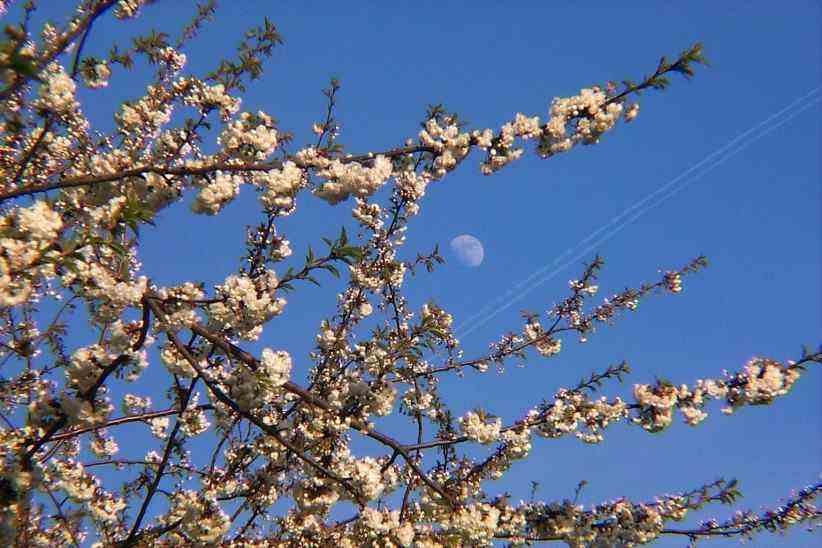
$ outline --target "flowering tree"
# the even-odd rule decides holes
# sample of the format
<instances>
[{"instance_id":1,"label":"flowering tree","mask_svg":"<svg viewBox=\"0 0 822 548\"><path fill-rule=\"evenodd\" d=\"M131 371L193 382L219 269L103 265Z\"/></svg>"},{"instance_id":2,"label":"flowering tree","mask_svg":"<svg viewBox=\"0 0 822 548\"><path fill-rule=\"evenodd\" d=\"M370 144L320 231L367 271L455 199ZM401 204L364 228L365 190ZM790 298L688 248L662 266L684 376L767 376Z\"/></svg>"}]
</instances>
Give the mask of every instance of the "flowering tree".
<instances>
[{"instance_id":1,"label":"flowering tree","mask_svg":"<svg viewBox=\"0 0 822 548\"><path fill-rule=\"evenodd\" d=\"M413 311L402 293L408 272L435 270L442 259L436 251L401 260L401 245L429 184L442 180L473 153L482 156L480 171L489 176L522 156L528 140L542 159L591 143L640 112L635 97L645 89L664 90L672 73L689 77L704 60L699 43L670 60L663 57L647 77L583 89L576 96L553 99L546 119L519 114L498 129L471 129L441 107L430 108L418 134L387 150L353 154L337 143L336 80L325 91L328 109L311 129L310 144L301 147L264 112L243 112L239 95L281 39L269 20L247 33L235 56L201 77L185 73L185 48L214 13L214 2L204 2L176 40L159 32L136 38L127 49L113 48L105 59L83 54L99 17L135 18L145 0L83 0L64 25L29 29L34 3L24 4L22 22L7 26L0 50L0 204L0 336L2 428L0 494L3 545L196 546L474 546L562 541L571 546L626 546L649 543L663 535L678 535L693 542L709 537L747 536L821 518L812 501L822 486L806 487L775 510L707 521L689 530L671 523L712 502L733 503L738 496L735 482L721 480L651 501L614 500L586 509L570 500L515 502L486 493L516 460L530 457L532 437L575 436L585 443L600 443L609 425L625 421L653 433L669 427L677 410L687 425L700 425L715 399L728 415L745 406L769 404L787 393L809 363L822 361L822 353L809 351L787 363L756 357L732 373L677 386L665 381L634 385L632 401L593 395L604 384L630 372L625 364L611 366L525 410L509 425L480 408L455 418L439 385L441 377L502 367L534 354L548 358L560 353L563 338L586 339L596 327L609 325L652 295L681 292L682 279L707 265L702 256L659 278L594 303L602 260L597 257L570 284L567 296L543 315L527 315L520 331L504 334L484 356L464 359L448 312L432 302ZM194 193L193 214L217 215L244 187L257 193L264 222L249 231L241 268L214 288L192 279L166 287L151 282L151 266L140 263L139 227L188 193ZM308 358L289 355L264 328L271 319L287 312L286 295L324 275L345 275L346 285L316 335L316 348ZM326 251L288 269L278 265L292 253L277 220L296 212L298 197L350 208L359 230L325 242ZM103 88L137 62L153 66L154 76L142 97L120 105L110 134L93 132L76 95L77 87ZM128 394L114 402L113 390L137 379L150 363L166 372L166 382L152 393ZM118 450L118 429L141 424L149 431L157 446L131 454ZM78 348L66 347L69 330L92 333L97 342ZM388 433L380 426L390 414L407 419L411 430ZM77 306L86 311L86 322L63 323L62 316ZM254 356L242 344L259 340L273 344ZM370 441L371 451L356 455L352 439ZM195 439L208 441L211 451L187 451ZM391 190L386 204L373 196L384 186ZM270 510L277 500L289 502L281 513ZM219 129L215 148L208 139L213 126Z\"/></svg>"}]
</instances>

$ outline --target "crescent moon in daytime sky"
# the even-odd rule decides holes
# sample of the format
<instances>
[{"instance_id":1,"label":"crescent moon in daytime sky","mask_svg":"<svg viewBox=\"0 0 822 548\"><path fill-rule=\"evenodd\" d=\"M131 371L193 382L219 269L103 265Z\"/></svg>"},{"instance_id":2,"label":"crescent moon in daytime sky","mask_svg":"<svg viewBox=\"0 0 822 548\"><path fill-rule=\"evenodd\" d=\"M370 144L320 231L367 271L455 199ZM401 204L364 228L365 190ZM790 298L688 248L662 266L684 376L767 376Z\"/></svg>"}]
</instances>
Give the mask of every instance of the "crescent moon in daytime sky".
<instances>
[{"instance_id":1,"label":"crescent moon in daytime sky","mask_svg":"<svg viewBox=\"0 0 822 548\"><path fill-rule=\"evenodd\" d=\"M480 240L470 235L461 235L452 239L450 243L450 247L460 263L469 267L476 267L480 265L484 258L484 249Z\"/></svg>"}]
</instances>

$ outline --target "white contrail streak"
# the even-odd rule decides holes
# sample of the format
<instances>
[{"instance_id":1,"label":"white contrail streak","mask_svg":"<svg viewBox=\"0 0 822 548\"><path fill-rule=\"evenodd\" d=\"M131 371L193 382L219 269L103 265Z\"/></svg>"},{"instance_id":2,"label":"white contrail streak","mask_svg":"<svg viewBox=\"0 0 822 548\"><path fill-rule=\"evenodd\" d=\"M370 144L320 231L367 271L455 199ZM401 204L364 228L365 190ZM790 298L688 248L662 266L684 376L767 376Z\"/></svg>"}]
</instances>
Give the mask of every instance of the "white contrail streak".
<instances>
[{"instance_id":1,"label":"white contrail streak","mask_svg":"<svg viewBox=\"0 0 822 548\"><path fill-rule=\"evenodd\" d=\"M551 262L538 269L461 323L456 330L458 336L463 337L485 324L498 314L511 306L531 291L547 281L571 264L618 233L623 228L676 194L683 189L755 142L818 103L822 96L815 96L822 89L822 85L805 94L753 126L710 154L631 206L572 247L564 252ZM575 256L544 276L543 275L570 254ZM654 203L649 203L659 196L663 196ZM593 244L587 245L591 240L596 240Z\"/></svg>"}]
</instances>

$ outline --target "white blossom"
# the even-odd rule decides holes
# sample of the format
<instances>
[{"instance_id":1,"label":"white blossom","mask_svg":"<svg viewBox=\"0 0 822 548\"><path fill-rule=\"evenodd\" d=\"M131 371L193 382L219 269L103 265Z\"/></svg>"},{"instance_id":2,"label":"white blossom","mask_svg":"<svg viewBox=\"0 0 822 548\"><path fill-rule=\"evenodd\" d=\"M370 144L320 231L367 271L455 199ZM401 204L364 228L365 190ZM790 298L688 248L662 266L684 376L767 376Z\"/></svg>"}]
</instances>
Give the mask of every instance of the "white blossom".
<instances>
[{"instance_id":1,"label":"white blossom","mask_svg":"<svg viewBox=\"0 0 822 548\"><path fill-rule=\"evenodd\" d=\"M494 419L490 422L486 422L479 414L470 411L458 420L462 433L470 439L483 444L487 444L497 440L500 436L501 422L499 418Z\"/></svg>"},{"instance_id":2,"label":"white blossom","mask_svg":"<svg viewBox=\"0 0 822 548\"><path fill-rule=\"evenodd\" d=\"M262 369L266 379L274 387L280 387L288 381L292 365L291 358L287 352L283 351L274 351L266 347L262 352L260 361Z\"/></svg>"},{"instance_id":3,"label":"white blossom","mask_svg":"<svg viewBox=\"0 0 822 548\"><path fill-rule=\"evenodd\" d=\"M40 98L44 107L56 113L61 114L66 113L76 108L78 104L75 98L76 85L69 75L66 73L62 67L56 64L51 64L49 68L48 74L40 88Z\"/></svg>"}]
</instances>

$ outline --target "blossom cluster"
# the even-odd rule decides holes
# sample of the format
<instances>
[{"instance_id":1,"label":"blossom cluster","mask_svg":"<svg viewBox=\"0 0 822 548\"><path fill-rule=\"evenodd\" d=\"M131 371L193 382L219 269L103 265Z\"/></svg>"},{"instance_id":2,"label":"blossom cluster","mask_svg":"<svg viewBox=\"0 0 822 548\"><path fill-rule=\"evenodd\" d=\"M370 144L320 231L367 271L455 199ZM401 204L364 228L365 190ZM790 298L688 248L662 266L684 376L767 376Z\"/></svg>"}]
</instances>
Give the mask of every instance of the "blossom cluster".
<instances>
[{"instance_id":1,"label":"blossom cluster","mask_svg":"<svg viewBox=\"0 0 822 548\"><path fill-rule=\"evenodd\" d=\"M294 205L294 196L299 189L306 185L306 176L303 170L290 160L283 164L282 169L261 172L256 175L255 181L262 190L259 198L262 205L267 208L278 208L284 210L291 210Z\"/></svg>"},{"instance_id":2,"label":"blossom cluster","mask_svg":"<svg viewBox=\"0 0 822 548\"><path fill-rule=\"evenodd\" d=\"M7 214L0 216L0 306L11 307L24 303L29 299L40 277L47 279L56 277L55 260L59 257L59 253L54 247L63 226L63 219L46 201L38 200L30 207L13 209Z\"/></svg>"},{"instance_id":3,"label":"blossom cluster","mask_svg":"<svg viewBox=\"0 0 822 548\"><path fill-rule=\"evenodd\" d=\"M231 329L239 336L247 340L256 340L262 331L263 324L273 317L281 313L286 303L285 299L274 295L278 282L277 275L270 269L253 280L247 276L229 275L223 284L216 287L220 300L209 305L207 310L210 320L222 329Z\"/></svg>"},{"instance_id":4,"label":"blossom cluster","mask_svg":"<svg viewBox=\"0 0 822 548\"><path fill-rule=\"evenodd\" d=\"M708 416L703 406L711 399L724 400L728 405L722 409L723 413L730 414L740 407L747 405L771 404L775 398L786 395L792 386L800 376L800 369L789 363L787 366L766 358L752 358L741 371L733 375L727 374L726 379L699 379L692 389L684 384L677 387L668 383L659 381L655 386L642 384L635 385L633 390L638 408L638 416L632 420L649 431L659 431L671 425L674 409L678 409L686 423L692 426L698 424Z\"/></svg>"},{"instance_id":5,"label":"blossom cluster","mask_svg":"<svg viewBox=\"0 0 822 548\"><path fill-rule=\"evenodd\" d=\"M213 215L217 214L225 205L231 201L238 195L243 178L238 175L216 171L213 180L204 184L202 189L198 194L192 205L192 210L196 213L202 213Z\"/></svg>"},{"instance_id":6,"label":"blossom cluster","mask_svg":"<svg viewBox=\"0 0 822 548\"><path fill-rule=\"evenodd\" d=\"M206 112L215 109L219 111L221 118L225 121L229 120L231 115L239 111L241 100L231 96L226 90L223 84L208 85L198 79L182 78L174 82L173 88L176 92L184 94L184 104L194 107Z\"/></svg>"},{"instance_id":7,"label":"blossom cluster","mask_svg":"<svg viewBox=\"0 0 822 548\"><path fill-rule=\"evenodd\" d=\"M425 146L432 148L436 153L432 168L434 178L441 178L456 167L458 163L466 157L470 151L471 137L468 133L460 133L460 129L453 118L447 117L443 121L444 127L434 118L429 119L418 135L420 142Z\"/></svg>"},{"instance_id":8,"label":"blossom cluster","mask_svg":"<svg viewBox=\"0 0 822 548\"><path fill-rule=\"evenodd\" d=\"M218 143L228 157L250 162L264 160L276 150L278 143L278 134L272 118L263 112L259 111L255 114L244 112L236 119L226 124L218 139Z\"/></svg>"},{"instance_id":9,"label":"blossom cluster","mask_svg":"<svg viewBox=\"0 0 822 548\"><path fill-rule=\"evenodd\" d=\"M560 537L570 547L647 544L657 538L661 534L665 519L681 519L687 509L678 498L672 498L649 504L634 504L624 499L599 505L591 511L585 511L581 505L575 505L568 502L530 508L528 520L530 531L536 536Z\"/></svg>"},{"instance_id":10,"label":"blossom cluster","mask_svg":"<svg viewBox=\"0 0 822 548\"><path fill-rule=\"evenodd\" d=\"M116 118L122 135L127 139L134 139L136 143L141 143L148 136L157 137L160 133L161 128L169 122L173 112L172 93L163 86L150 85L147 89L144 96L133 102L123 104Z\"/></svg>"},{"instance_id":11,"label":"blossom cluster","mask_svg":"<svg viewBox=\"0 0 822 548\"><path fill-rule=\"evenodd\" d=\"M359 523L363 536L375 544L387 537L391 538L400 546L406 548L411 547L414 539L415 533L413 525L409 522L401 523L400 520L399 511L395 510L391 511L387 510L380 511L367 506L362 512L361 519Z\"/></svg>"},{"instance_id":12,"label":"blossom cluster","mask_svg":"<svg viewBox=\"0 0 822 548\"><path fill-rule=\"evenodd\" d=\"M176 494L171 501L171 508L163 519L166 524L179 523L185 536L180 539L188 538L197 543L204 544L212 543L222 538L229 528L230 524L228 515L223 511L217 501L203 496L193 491L183 491Z\"/></svg>"},{"instance_id":13,"label":"blossom cluster","mask_svg":"<svg viewBox=\"0 0 822 548\"><path fill-rule=\"evenodd\" d=\"M118 0L115 11L115 16L121 19L133 18L137 16L141 7L149 1L147 0Z\"/></svg>"},{"instance_id":14,"label":"blossom cluster","mask_svg":"<svg viewBox=\"0 0 822 548\"><path fill-rule=\"evenodd\" d=\"M554 339L546 335L544 330L538 321L532 320L525 324L523 331L523 335L527 341L532 341L534 346L538 353L545 357L549 357L559 353L561 349L562 340L558 339Z\"/></svg>"},{"instance_id":15,"label":"blossom cluster","mask_svg":"<svg viewBox=\"0 0 822 548\"><path fill-rule=\"evenodd\" d=\"M496 418L487 423L481 414L470 411L460 418L459 422L461 429L465 436L472 440L485 444L490 443L497 440L500 436L501 422L501 418Z\"/></svg>"},{"instance_id":16,"label":"blossom cluster","mask_svg":"<svg viewBox=\"0 0 822 548\"><path fill-rule=\"evenodd\" d=\"M85 85L90 88L94 89L105 88L108 84L108 80L111 75L111 70L108 64L104 61L100 61L89 66L82 73Z\"/></svg>"},{"instance_id":17,"label":"blossom cluster","mask_svg":"<svg viewBox=\"0 0 822 548\"><path fill-rule=\"evenodd\" d=\"M539 155L544 158L569 150L577 144L593 144L598 142L602 134L613 128L623 112L622 103L611 98L606 91L597 86L582 89L578 95L562 98L554 98L549 108L549 118L543 125L538 117L529 117L517 112L513 121L505 123L495 136L488 130L473 133L477 144L482 148L487 149L487 157L481 167L483 174L491 174L522 156L524 150L515 146L517 137L523 141L534 140L538 142L537 150ZM626 121L633 120L638 113L638 107L632 107L625 114ZM569 135L568 125L575 121Z\"/></svg>"},{"instance_id":18,"label":"blossom cluster","mask_svg":"<svg viewBox=\"0 0 822 548\"><path fill-rule=\"evenodd\" d=\"M56 460L44 472L43 482L53 482L61 489L74 501L84 503L88 508L94 519L111 524L116 521L120 512L126 508L125 501L105 491L101 486L99 480L88 474L82 465L78 462L70 460Z\"/></svg>"},{"instance_id":19,"label":"blossom cluster","mask_svg":"<svg viewBox=\"0 0 822 548\"><path fill-rule=\"evenodd\" d=\"M580 391L571 391L562 388L556 394L553 402L549 404L544 404L541 409L530 411L525 423L536 427L537 433L547 438L557 438L572 433L581 440L587 443L597 443L603 440L602 430L612 423L617 422L628 416L628 409L626 403L620 398L616 398L610 401L605 397L593 400Z\"/></svg>"},{"instance_id":20,"label":"blossom cluster","mask_svg":"<svg viewBox=\"0 0 822 548\"><path fill-rule=\"evenodd\" d=\"M47 78L40 87L40 107L58 114L66 113L80 106L75 97L76 87L75 83L60 65L56 64L51 64L49 70L49 74Z\"/></svg>"},{"instance_id":21,"label":"blossom cluster","mask_svg":"<svg viewBox=\"0 0 822 548\"><path fill-rule=\"evenodd\" d=\"M286 383L289 379L292 364L290 355L284 351L274 351L267 348L262 351L260 360L261 366L261 372L264 376L265 382L268 383L273 387L279 387Z\"/></svg>"},{"instance_id":22,"label":"blossom cluster","mask_svg":"<svg viewBox=\"0 0 822 548\"><path fill-rule=\"evenodd\" d=\"M373 160L373 165L366 167L358 163L350 162L345 163L338 159L328 162L321 162L316 172L317 176L327 180L313 192L319 197L333 205L345 200L352 195L362 198L369 196L378 190L391 176L393 169L391 161L382 155L378 155Z\"/></svg>"},{"instance_id":23,"label":"blossom cluster","mask_svg":"<svg viewBox=\"0 0 822 548\"><path fill-rule=\"evenodd\" d=\"M109 246L95 248L86 245L64 263L68 266L61 277L62 284L67 287L73 287L77 293L91 301L95 300L101 303L94 310L95 318L102 322L115 320L126 308L136 307L140 304L147 288L148 280L146 276L136 276L123 279L117 274L122 274L123 258L116 249ZM136 261L136 257L130 256L129 261Z\"/></svg>"}]
</instances>

